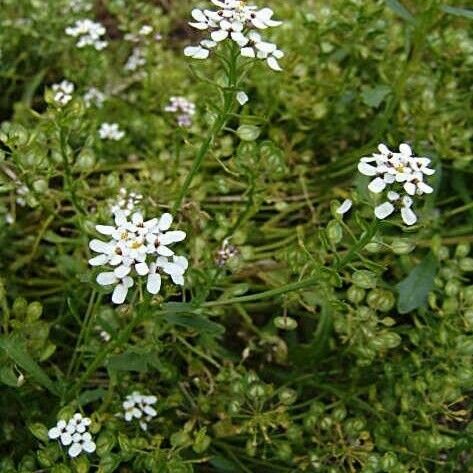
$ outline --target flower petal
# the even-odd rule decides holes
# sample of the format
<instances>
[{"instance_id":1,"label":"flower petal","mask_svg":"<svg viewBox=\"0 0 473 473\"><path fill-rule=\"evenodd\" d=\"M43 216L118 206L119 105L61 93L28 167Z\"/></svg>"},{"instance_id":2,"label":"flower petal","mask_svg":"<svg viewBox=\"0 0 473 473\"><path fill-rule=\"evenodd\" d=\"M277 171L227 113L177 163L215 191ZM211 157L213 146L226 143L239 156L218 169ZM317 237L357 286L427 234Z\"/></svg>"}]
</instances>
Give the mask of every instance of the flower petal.
<instances>
[{"instance_id":1,"label":"flower petal","mask_svg":"<svg viewBox=\"0 0 473 473\"><path fill-rule=\"evenodd\" d=\"M128 291L128 287L121 283L117 284L113 292L112 297L112 302L115 304L121 304L125 301Z\"/></svg>"},{"instance_id":2,"label":"flower petal","mask_svg":"<svg viewBox=\"0 0 473 473\"><path fill-rule=\"evenodd\" d=\"M383 191L386 187L386 184L384 180L380 177L379 177L370 182L368 186L368 188L371 192L375 193L379 193Z\"/></svg>"},{"instance_id":3,"label":"flower petal","mask_svg":"<svg viewBox=\"0 0 473 473\"><path fill-rule=\"evenodd\" d=\"M68 453L70 457L74 458L78 456L82 451L82 447L81 444L77 443L73 443L71 447L69 448Z\"/></svg>"},{"instance_id":4,"label":"flower petal","mask_svg":"<svg viewBox=\"0 0 473 473\"><path fill-rule=\"evenodd\" d=\"M403 220L405 224L409 226L414 225L417 221L417 217L413 210L409 207L402 207L401 210L401 215Z\"/></svg>"},{"instance_id":5,"label":"flower petal","mask_svg":"<svg viewBox=\"0 0 473 473\"><path fill-rule=\"evenodd\" d=\"M382 220L386 218L393 213L395 209L393 205L389 202L384 202L384 203L380 205L375 208L375 215L377 218Z\"/></svg>"},{"instance_id":6,"label":"flower petal","mask_svg":"<svg viewBox=\"0 0 473 473\"><path fill-rule=\"evenodd\" d=\"M149 293L154 295L159 293L161 285L161 277L159 274L155 273L150 273L148 276L146 289Z\"/></svg>"},{"instance_id":7,"label":"flower petal","mask_svg":"<svg viewBox=\"0 0 473 473\"><path fill-rule=\"evenodd\" d=\"M96 280L99 285L105 286L114 284L117 282L117 278L114 272L102 272L97 275Z\"/></svg>"}]
</instances>

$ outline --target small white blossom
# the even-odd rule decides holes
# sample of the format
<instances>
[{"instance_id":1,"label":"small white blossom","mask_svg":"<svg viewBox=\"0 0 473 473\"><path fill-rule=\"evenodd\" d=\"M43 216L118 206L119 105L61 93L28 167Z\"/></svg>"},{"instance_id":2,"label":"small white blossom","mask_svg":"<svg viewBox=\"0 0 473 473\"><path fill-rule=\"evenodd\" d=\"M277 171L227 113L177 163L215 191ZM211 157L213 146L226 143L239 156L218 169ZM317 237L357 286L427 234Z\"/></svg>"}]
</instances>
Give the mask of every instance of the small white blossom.
<instances>
[{"instance_id":1,"label":"small white blossom","mask_svg":"<svg viewBox=\"0 0 473 473\"><path fill-rule=\"evenodd\" d=\"M239 0L228 0L224 1L212 0L213 4L220 8L216 11L206 9L202 10L197 8L192 10L191 15L193 20L189 23L192 27L202 31L210 31L210 37L200 42L199 46L189 46L183 51L186 56L196 59L207 59L212 48L222 41L231 40L239 46L241 55L248 58L256 58L265 60L270 68L276 71L282 71L278 61L285 55L276 45L262 40L261 36L253 30L264 30L268 28L280 26L283 22L272 20L274 12L269 8L259 9L255 6Z\"/></svg>"},{"instance_id":2,"label":"small white blossom","mask_svg":"<svg viewBox=\"0 0 473 473\"><path fill-rule=\"evenodd\" d=\"M97 50L101 50L108 46L107 41L103 40L103 37L106 33L106 29L101 23L95 22L89 19L77 20L74 25L67 27L65 31L67 35L77 38L76 46L79 48L83 48L87 46L92 46Z\"/></svg>"},{"instance_id":3,"label":"small white blossom","mask_svg":"<svg viewBox=\"0 0 473 473\"><path fill-rule=\"evenodd\" d=\"M145 221L142 214L138 212L133 213L129 220L123 211L118 210L114 213L115 219L115 225L96 225L96 231L111 238L108 242L97 239L91 240L89 244L90 249L99 254L88 261L91 266L109 266L110 270L99 273L96 279L97 283L103 286L115 286L111 300L116 304L121 304L125 301L128 291L134 284L134 277L147 277L147 289L150 294L155 295L160 291L162 275L168 275L175 285L184 285L184 274L188 267L188 262L185 257L176 255L170 246L185 239L187 234L182 231L169 231L174 217L165 212L159 219L155 218Z\"/></svg>"},{"instance_id":4,"label":"small white blossom","mask_svg":"<svg viewBox=\"0 0 473 473\"><path fill-rule=\"evenodd\" d=\"M125 136L125 132L119 129L119 125L115 123L102 123L99 130L99 135L102 140L108 140L119 141Z\"/></svg>"},{"instance_id":5,"label":"small white blossom","mask_svg":"<svg viewBox=\"0 0 473 473\"><path fill-rule=\"evenodd\" d=\"M118 197L110 202L109 207L112 214L121 213L128 217L135 211L143 199L143 195L139 193L133 192L128 192L124 187L120 188Z\"/></svg>"},{"instance_id":6,"label":"small white blossom","mask_svg":"<svg viewBox=\"0 0 473 473\"><path fill-rule=\"evenodd\" d=\"M92 10L92 5L89 1L85 0L70 0L69 5L69 9L74 13L76 13L88 11Z\"/></svg>"},{"instance_id":7,"label":"small white blossom","mask_svg":"<svg viewBox=\"0 0 473 473\"><path fill-rule=\"evenodd\" d=\"M352 207L353 203L352 200L348 199L347 199L340 205L341 206L337 208L336 213L342 215L346 214Z\"/></svg>"},{"instance_id":8,"label":"small white blossom","mask_svg":"<svg viewBox=\"0 0 473 473\"><path fill-rule=\"evenodd\" d=\"M411 197L407 196L401 197L397 192L389 191L387 195L388 199L389 200L379 205L375 209L375 216L379 219L383 220L392 214L396 210L396 206L400 207L401 216L405 224L409 226L414 225L417 221L417 217L412 209L413 201Z\"/></svg>"},{"instance_id":9,"label":"small white blossom","mask_svg":"<svg viewBox=\"0 0 473 473\"><path fill-rule=\"evenodd\" d=\"M94 106L98 108L102 108L106 98L105 94L101 92L101 91L94 87L90 87L84 94L83 99L87 108Z\"/></svg>"},{"instance_id":10,"label":"small white blossom","mask_svg":"<svg viewBox=\"0 0 473 473\"><path fill-rule=\"evenodd\" d=\"M53 97L55 102L59 105L64 106L68 104L72 100L72 96L75 87L74 84L64 79L62 82L52 85L52 89L54 93Z\"/></svg>"},{"instance_id":11,"label":"small white blossom","mask_svg":"<svg viewBox=\"0 0 473 473\"><path fill-rule=\"evenodd\" d=\"M153 31L153 27L149 25L144 25L140 28L139 33L139 34L143 36L147 36L151 34Z\"/></svg>"},{"instance_id":12,"label":"small white blossom","mask_svg":"<svg viewBox=\"0 0 473 473\"><path fill-rule=\"evenodd\" d=\"M122 405L124 410L123 416L126 422L130 422L137 419L142 430L146 431L148 427L148 423L157 415L157 412L153 406L156 404L157 400L156 396L148 395L143 395L136 391L129 395L128 395Z\"/></svg>"},{"instance_id":13,"label":"small white blossom","mask_svg":"<svg viewBox=\"0 0 473 473\"><path fill-rule=\"evenodd\" d=\"M171 97L169 104L165 107L165 111L176 114L177 121L179 126L184 127L190 127L192 124L192 118L196 112L196 108L195 104L184 97Z\"/></svg>"},{"instance_id":14,"label":"small white blossom","mask_svg":"<svg viewBox=\"0 0 473 473\"><path fill-rule=\"evenodd\" d=\"M90 419L81 415L80 413L76 413L72 418L67 421L63 419L59 420L56 426L52 428L48 431L48 437L53 440L58 439L63 446L69 446L68 452L69 456L73 458L77 456L82 452L91 453L95 452L96 446L91 435L87 430L91 423Z\"/></svg>"},{"instance_id":15,"label":"small white blossom","mask_svg":"<svg viewBox=\"0 0 473 473\"><path fill-rule=\"evenodd\" d=\"M241 106L245 105L249 100L249 98L247 94L243 91L240 91L236 93L236 98L238 102Z\"/></svg>"},{"instance_id":16,"label":"small white blossom","mask_svg":"<svg viewBox=\"0 0 473 473\"><path fill-rule=\"evenodd\" d=\"M135 71L146 64L146 59L141 48L137 47L133 49L132 53L128 58L126 63L125 64L124 69L131 72Z\"/></svg>"}]
</instances>

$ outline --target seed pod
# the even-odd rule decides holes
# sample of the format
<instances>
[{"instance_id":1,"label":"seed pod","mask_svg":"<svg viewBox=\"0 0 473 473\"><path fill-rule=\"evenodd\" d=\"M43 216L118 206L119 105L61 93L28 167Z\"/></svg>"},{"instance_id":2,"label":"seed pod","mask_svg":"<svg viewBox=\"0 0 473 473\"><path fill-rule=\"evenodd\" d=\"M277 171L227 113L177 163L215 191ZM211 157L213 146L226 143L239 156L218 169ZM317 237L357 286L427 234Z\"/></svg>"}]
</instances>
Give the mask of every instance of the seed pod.
<instances>
[{"instance_id":1,"label":"seed pod","mask_svg":"<svg viewBox=\"0 0 473 473\"><path fill-rule=\"evenodd\" d=\"M368 293L367 300L368 305L375 310L383 312L387 312L391 310L394 306L395 302L395 298L393 294L389 291L385 289L374 289Z\"/></svg>"},{"instance_id":2,"label":"seed pod","mask_svg":"<svg viewBox=\"0 0 473 473\"><path fill-rule=\"evenodd\" d=\"M275 446L275 453L277 457L278 458L283 461L288 462L292 459L293 453L291 446L288 442L278 442Z\"/></svg>"},{"instance_id":3,"label":"seed pod","mask_svg":"<svg viewBox=\"0 0 473 473\"><path fill-rule=\"evenodd\" d=\"M465 272L472 272L473 270L473 258L462 258L459 262L459 266L462 271Z\"/></svg>"},{"instance_id":4,"label":"seed pod","mask_svg":"<svg viewBox=\"0 0 473 473\"><path fill-rule=\"evenodd\" d=\"M26 313L26 321L30 323L34 322L40 318L42 314L43 308L40 302L33 302L28 305Z\"/></svg>"},{"instance_id":5,"label":"seed pod","mask_svg":"<svg viewBox=\"0 0 473 473\"><path fill-rule=\"evenodd\" d=\"M282 316L284 317L276 317L274 320L274 325L279 329L291 331L296 329L298 325L296 320L286 316Z\"/></svg>"},{"instance_id":6,"label":"seed pod","mask_svg":"<svg viewBox=\"0 0 473 473\"><path fill-rule=\"evenodd\" d=\"M339 222L335 220L331 220L328 224L326 229L327 235L328 238L333 245L335 245L341 242L343 238L343 229Z\"/></svg>"},{"instance_id":7,"label":"seed pod","mask_svg":"<svg viewBox=\"0 0 473 473\"><path fill-rule=\"evenodd\" d=\"M468 256L471 250L471 245L468 243L462 243L458 245L455 252L455 256L458 258L464 258Z\"/></svg>"},{"instance_id":8,"label":"seed pod","mask_svg":"<svg viewBox=\"0 0 473 473\"><path fill-rule=\"evenodd\" d=\"M393 252L394 253L398 255L406 255L412 252L415 248L415 243L410 240L406 239L394 239L390 246Z\"/></svg>"},{"instance_id":9,"label":"seed pod","mask_svg":"<svg viewBox=\"0 0 473 473\"><path fill-rule=\"evenodd\" d=\"M365 270L361 270L353 272L352 279L353 284L360 288L367 289L371 289L376 287L377 281L377 275L371 271Z\"/></svg>"},{"instance_id":10,"label":"seed pod","mask_svg":"<svg viewBox=\"0 0 473 473\"><path fill-rule=\"evenodd\" d=\"M365 290L361 288L354 285L352 285L347 291L347 297L349 301L355 304L357 304L361 303L364 299L366 294Z\"/></svg>"},{"instance_id":11,"label":"seed pod","mask_svg":"<svg viewBox=\"0 0 473 473\"><path fill-rule=\"evenodd\" d=\"M261 384L253 384L248 391L248 394L250 398L255 399L260 399L264 397L266 392L264 386Z\"/></svg>"},{"instance_id":12,"label":"seed pod","mask_svg":"<svg viewBox=\"0 0 473 473\"><path fill-rule=\"evenodd\" d=\"M297 399L297 392L294 390L289 388L285 388L280 392L278 396L281 403L285 405L290 405L294 403Z\"/></svg>"}]
</instances>

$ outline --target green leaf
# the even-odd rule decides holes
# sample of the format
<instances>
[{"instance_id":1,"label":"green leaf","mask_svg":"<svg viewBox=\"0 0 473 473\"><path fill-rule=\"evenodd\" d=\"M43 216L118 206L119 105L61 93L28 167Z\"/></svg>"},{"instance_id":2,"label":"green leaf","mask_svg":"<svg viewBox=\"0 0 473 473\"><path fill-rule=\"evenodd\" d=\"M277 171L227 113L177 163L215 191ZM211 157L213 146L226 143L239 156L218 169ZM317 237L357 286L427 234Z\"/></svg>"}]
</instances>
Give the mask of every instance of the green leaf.
<instances>
[{"instance_id":1,"label":"green leaf","mask_svg":"<svg viewBox=\"0 0 473 473\"><path fill-rule=\"evenodd\" d=\"M365 88L362 93L362 98L364 103L368 106L374 108L378 108L388 95L391 91L391 87L384 85L380 85L372 88Z\"/></svg>"},{"instance_id":2,"label":"green leaf","mask_svg":"<svg viewBox=\"0 0 473 473\"><path fill-rule=\"evenodd\" d=\"M26 349L22 341L17 338L9 338L5 336L0 337L0 350L3 350L8 357L12 359L15 363L25 370L34 380L54 394L59 395L57 388L49 377L29 354Z\"/></svg>"},{"instance_id":3,"label":"green leaf","mask_svg":"<svg viewBox=\"0 0 473 473\"><path fill-rule=\"evenodd\" d=\"M446 13L470 19L473 19L473 10L468 9L464 8L455 7L447 6L442 6L441 9Z\"/></svg>"},{"instance_id":4,"label":"green leaf","mask_svg":"<svg viewBox=\"0 0 473 473\"><path fill-rule=\"evenodd\" d=\"M405 20L411 23L415 23L415 18L405 6L398 0L386 0L386 3L388 7Z\"/></svg>"},{"instance_id":5,"label":"green leaf","mask_svg":"<svg viewBox=\"0 0 473 473\"><path fill-rule=\"evenodd\" d=\"M142 373L148 371L148 356L134 352L130 351L111 357L108 362L107 367L109 371L125 371L138 372Z\"/></svg>"},{"instance_id":6,"label":"green leaf","mask_svg":"<svg viewBox=\"0 0 473 473\"><path fill-rule=\"evenodd\" d=\"M101 399L105 396L106 392L104 389L100 388L96 389L84 391L79 397L78 400L78 404L82 406Z\"/></svg>"},{"instance_id":7,"label":"green leaf","mask_svg":"<svg viewBox=\"0 0 473 473\"><path fill-rule=\"evenodd\" d=\"M398 304L398 310L401 314L405 314L425 305L427 301L428 294L433 289L437 266L437 262L435 256L430 252L422 261L419 265L414 268L407 277L396 286L399 293Z\"/></svg>"},{"instance_id":8,"label":"green leaf","mask_svg":"<svg viewBox=\"0 0 473 473\"><path fill-rule=\"evenodd\" d=\"M180 313L168 313L164 315L164 319L170 324L179 326L195 330L200 333L204 333L217 336L222 334L225 332L225 328L221 325L210 320L204 316L200 315L192 314L187 315Z\"/></svg>"}]
</instances>

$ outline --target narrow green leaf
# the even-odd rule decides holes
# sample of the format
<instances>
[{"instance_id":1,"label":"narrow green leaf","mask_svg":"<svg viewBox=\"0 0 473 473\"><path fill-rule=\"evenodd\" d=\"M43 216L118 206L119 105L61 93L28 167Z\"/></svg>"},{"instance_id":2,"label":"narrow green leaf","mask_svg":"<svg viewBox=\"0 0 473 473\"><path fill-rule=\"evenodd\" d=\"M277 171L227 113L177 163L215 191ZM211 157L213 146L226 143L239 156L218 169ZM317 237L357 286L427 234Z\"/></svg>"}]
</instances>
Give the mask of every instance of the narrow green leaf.
<instances>
[{"instance_id":1,"label":"narrow green leaf","mask_svg":"<svg viewBox=\"0 0 473 473\"><path fill-rule=\"evenodd\" d=\"M415 18L405 6L398 0L386 0L386 3L388 7L405 20L411 23L415 23Z\"/></svg>"},{"instance_id":2,"label":"narrow green leaf","mask_svg":"<svg viewBox=\"0 0 473 473\"><path fill-rule=\"evenodd\" d=\"M473 10L468 9L464 8L455 7L447 6L442 6L441 9L446 13L470 19L473 19Z\"/></svg>"},{"instance_id":3,"label":"narrow green leaf","mask_svg":"<svg viewBox=\"0 0 473 473\"><path fill-rule=\"evenodd\" d=\"M430 252L422 261L419 265L414 268L407 277L396 286L399 293L398 304L398 310L402 315L410 312L425 305L427 301L428 294L433 289L437 266L437 262L435 256Z\"/></svg>"},{"instance_id":4,"label":"narrow green leaf","mask_svg":"<svg viewBox=\"0 0 473 473\"><path fill-rule=\"evenodd\" d=\"M78 400L78 404L82 406L101 399L105 396L106 392L104 389L100 388L96 389L84 391L79 397Z\"/></svg>"},{"instance_id":5,"label":"narrow green leaf","mask_svg":"<svg viewBox=\"0 0 473 473\"><path fill-rule=\"evenodd\" d=\"M6 355L27 372L34 380L54 394L59 395L55 385L49 377L29 354L21 340L14 338L9 338L5 336L0 337L0 349L4 351Z\"/></svg>"},{"instance_id":6,"label":"narrow green leaf","mask_svg":"<svg viewBox=\"0 0 473 473\"><path fill-rule=\"evenodd\" d=\"M108 370L113 371L119 371L146 372L148 369L148 356L130 351L111 357L108 362L107 366Z\"/></svg>"}]
</instances>

